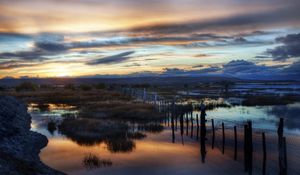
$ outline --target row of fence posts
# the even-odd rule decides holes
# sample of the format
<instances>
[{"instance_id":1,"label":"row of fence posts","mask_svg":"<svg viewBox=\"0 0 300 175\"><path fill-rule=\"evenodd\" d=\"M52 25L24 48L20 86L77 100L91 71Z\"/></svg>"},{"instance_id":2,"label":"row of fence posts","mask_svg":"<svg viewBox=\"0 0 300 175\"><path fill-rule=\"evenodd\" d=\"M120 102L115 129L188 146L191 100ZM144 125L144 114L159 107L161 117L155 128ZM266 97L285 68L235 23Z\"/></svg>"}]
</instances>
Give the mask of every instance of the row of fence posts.
<instances>
[{"instance_id":1,"label":"row of fence posts","mask_svg":"<svg viewBox=\"0 0 300 175\"><path fill-rule=\"evenodd\" d=\"M252 134L253 136L252 122L248 121L244 126L244 170L249 174L253 174L253 141ZM279 147L278 145L279 157L279 175L287 175L287 164L286 145L286 141L284 136L283 138L283 119L280 119L278 131L278 141ZM205 144L206 140L206 126L205 112L201 112L200 123L199 122L199 117L196 113L196 125L197 129L196 134L196 140L199 140L199 130L200 132L200 144L202 160L203 164L205 161L206 149ZM194 138L194 122L192 117L192 113L186 113L185 122L184 119L184 114L181 113L179 117L180 131L181 136L182 144L184 144L183 140L184 130L184 122L185 124L185 135ZM267 160L266 139L265 134L266 133L262 132L262 149L263 153L262 164L262 174L265 175L266 173ZM238 155L238 147L237 126L233 126L234 148L234 153L233 158L236 162ZM226 138L225 131L225 126L224 122L221 123L222 135L222 145L221 150L222 154L225 154L225 142ZM215 145L215 126L214 119L211 119L212 137L211 144L211 148L214 149ZM177 128L177 123L175 123L174 119L176 115L171 115L172 141L174 144L175 140L175 125Z\"/></svg>"},{"instance_id":2,"label":"row of fence posts","mask_svg":"<svg viewBox=\"0 0 300 175\"><path fill-rule=\"evenodd\" d=\"M157 92L147 92L146 88L143 88L143 90L132 88L130 88L126 87L128 88L123 88L119 89L120 92L126 95L130 96L135 97L135 98L143 101L143 103L154 103L154 105L158 105L157 104L161 98L161 97L158 96Z\"/></svg>"},{"instance_id":3,"label":"row of fence posts","mask_svg":"<svg viewBox=\"0 0 300 175\"><path fill-rule=\"evenodd\" d=\"M244 163L245 171L252 175L253 163L253 152L252 131L252 123L253 122L249 121L244 126ZM286 143L286 139L283 135L283 118L280 118L280 120L278 128L278 138L279 168L279 174L282 175L286 175L287 173L287 158ZM262 145L263 157L262 170L262 174L265 175L266 173L267 158L266 141L265 132L262 132ZM237 128L238 127L234 126L234 160L237 160ZM212 149L214 149L215 136L215 132L214 119L211 119L212 131ZM224 155L225 147L225 138L224 123L222 123L222 152Z\"/></svg>"},{"instance_id":4,"label":"row of fence posts","mask_svg":"<svg viewBox=\"0 0 300 175\"><path fill-rule=\"evenodd\" d=\"M164 114L166 118L165 123L169 127L169 120L171 117L172 138L172 142L175 143L175 130L177 130L177 118L179 114L180 133L181 135L182 144L184 144L183 140L184 130L184 114L186 114L185 120L186 130L186 136L190 135L189 134L189 127L191 128L190 137L193 138L194 130L193 113L192 115L193 108L189 108L189 110L185 110L183 111L177 110L176 106L182 109L183 105L175 105L175 99L171 100L160 100L164 98L162 98L157 95L157 93L149 93L144 89L142 92L142 99L144 103L151 102L159 108ZM244 126L244 170L250 174L254 173L253 172L253 151L252 128L252 122L248 121ZM287 158L286 143L286 139L283 135L283 118L280 118L279 124L277 132L278 136L278 142L279 164L279 175L287 175ZM199 122L198 114L196 114L196 124L197 128L196 139L199 140L199 127L200 129L200 143L202 159L202 162L205 162L206 149L205 145L206 137L206 116L204 108L200 107L201 112L200 121L200 125ZM266 173L267 159L266 140L265 132L262 132L262 147L263 153L262 174L265 175ZM237 127L235 126L233 127L234 135L234 160L237 160L237 151L238 147L237 136ZM215 145L215 126L214 119L211 119L212 137L211 148L214 149ZM222 121L222 149L221 147L222 154L225 154L225 126ZM139 99L140 90L131 90L130 94ZM189 126L189 120L188 113L190 116L191 126ZM150 94L154 98L149 98ZM174 121L175 116L176 120Z\"/></svg>"}]
</instances>

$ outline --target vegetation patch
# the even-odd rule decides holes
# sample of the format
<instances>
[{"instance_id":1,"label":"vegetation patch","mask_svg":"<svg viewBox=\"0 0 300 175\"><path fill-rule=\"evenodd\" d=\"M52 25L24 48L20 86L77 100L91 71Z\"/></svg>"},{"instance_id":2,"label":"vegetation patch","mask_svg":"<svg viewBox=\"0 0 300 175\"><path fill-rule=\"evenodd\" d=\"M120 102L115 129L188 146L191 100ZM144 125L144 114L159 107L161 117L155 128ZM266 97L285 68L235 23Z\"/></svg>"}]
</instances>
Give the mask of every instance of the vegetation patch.
<instances>
[{"instance_id":1,"label":"vegetation patch","mask_svg":"<svg viewBox=\"0 0 300 175\"><path fill-rule=\"evenodd\" d=\"M88 169L92 169L96 168L107 167L112 166L113 162L107 159L101 159L95 155L94 155L90 153L89 155L88 153L88 155L84 157L83 162L82 162L84 166Z\"/></svg>"},{"instance_id":2,"label":"vegetation patch","mask_svg":"<svg viewBox=\"0 0 300 175\"><path fill-rule=\"evenodd\" d=\"M124 122L118 121L106 120L82 118L65 118L62 122L59 127L60 132L65 135L72 140L81 145L90 146L104 142L107 146L108 150L113 153L122 152L131 152L135 147L134 139L142 139L147 136L143 133L137 132L133 132L129 124Z\"/></svg>"}]
</instances>

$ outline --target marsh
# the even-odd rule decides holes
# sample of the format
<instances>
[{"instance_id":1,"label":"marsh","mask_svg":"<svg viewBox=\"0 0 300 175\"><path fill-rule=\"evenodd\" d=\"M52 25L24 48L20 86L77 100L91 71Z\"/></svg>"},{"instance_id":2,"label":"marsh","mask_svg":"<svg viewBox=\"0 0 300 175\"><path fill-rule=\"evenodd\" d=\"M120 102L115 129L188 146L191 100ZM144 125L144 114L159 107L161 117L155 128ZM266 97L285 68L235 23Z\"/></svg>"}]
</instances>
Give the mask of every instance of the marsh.
<instances>
[{"instance_id":1,"label":"marsh","mask_svg":"<svg viewBox=\"0 0 300 175\"><path fill-rule=\"evenodd\" d=\"M243 131L240 127L245 121L252 120L254 132L254 140L258 143L255 149L255 155L257 160L254 167L254 172L259 172L261 168L259 152L261 151L260 144L260 132L265 131L269 143L269 154L277 154L271 145L276 143L275 136L278 125L278 121L280 117L286 118L285 127L285 132L287 136L288 153L300 153L297 148L300 144L300 138L299 117L297 112L300 108L299 102L287 105L257 106L253 106L231 105L226 102L227 105L217 105L225 102L222 100L214 100L206 99L206 104L214 104L212 108L208 108L207 115L208 136L207 147L207 154L204 165L201 160L201 153L199 150L199 142L196 137L196 121L201 112L195 108L192 113L185 113L183 118L187 118L189 122L189 134L181 136L178 119L178 128L174 126L175 137L174 144L172 140L172 129L171 120L152 110L151 115L158 115L149 120L149 117L144 117L138 118L119 115L109 115L109 117L90 115L84 115L80 111L81 107L73 106L69 104L50 104L45 106L52 106L46 110L35 104L30 104L28 109L32 117L32 130L39 132L47 136L49 140L49 144L40 154L42 161L51 167L69 174L95 174L99 173L120 174L130 174L134 173L151 174L160 174L163 172L169 174L178 174L195 173L200 171L213 173L220 172L224 174L243 174L243 157L241 152L238 153L238 161L233 160L232 134L233 130L233 126L238 126L239 149L242 145ZM289 171L294 172L299 172L296 154L288 154ZM222 155L221 148L221 134L220 132L221 122L225 122L226 138L227 136L225 154L226 155ZM211 149L211 141L210 119L215 119L216 131L216 149ZM267 172L277 172L276 156L271 156L267 168ZM95 158L100 157L99 162L103 159L108 166L94 166L99 160ZM193 119L194 135L190 137L191 123L191 119ZM57 130L49 130L49 123L53 124L55 122ZM96 104L101 108L95 111L105 111L100 106L101 102ZM87 160L87 155L91 155L93 161ZM104 105L105 109L109 111L111 107ZM223 164L217 168L212 168L217 164ZM90 162L88 166L81 162ZM190 101L179 103L186 104L192 102ZM118 110L120 107L121 103L118 103ZM132 114L126 112L123 114ZM137 105L139 108L142 104Z\"/></svg>"}]
</instances>

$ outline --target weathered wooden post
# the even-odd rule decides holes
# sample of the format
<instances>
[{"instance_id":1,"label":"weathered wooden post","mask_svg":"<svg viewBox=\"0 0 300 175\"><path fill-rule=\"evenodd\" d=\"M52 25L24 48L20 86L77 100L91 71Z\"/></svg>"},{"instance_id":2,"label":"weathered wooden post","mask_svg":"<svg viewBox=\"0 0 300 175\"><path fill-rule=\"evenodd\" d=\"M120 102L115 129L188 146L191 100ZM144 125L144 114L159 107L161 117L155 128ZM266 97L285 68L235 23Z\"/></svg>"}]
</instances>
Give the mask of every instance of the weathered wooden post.
<instances>
[{"instance_id":1,"label":"weathered wooden post","mask_svg":"<svg viewBox=\"0 0 300 175\"><path fill-rule=\"evenodd\" d=\"M197 128L196 139L199 140L199 118L197 113L196 116L196 122Z\"/></svg>"},{"instance_id":2,"label":"weathered wooden post","mask_svg":"<svg viewBox=\"0 0 300 175\"><path fill-rule=\"evenodd\" d=\"M206 144L205 146L206 138L206 118L205 120L206 112L205 105L203 104L202 103L200 108L201 112L200 121L201 130L201 134L200 132L201 136L200 140L201 146L201 154L203 164L205 162L206 152Z\"/></svg>"},{"instance_id":3,"label":"weathered wooden post","mask_svg":"<svg viewBox=\"0 0 300 175\"><path fill-rule=\"evenodd\" d=\"M287 174L287 156L286 143L286 137L283 137L283 141L284 155L284 160L285 170L285 174Z\"/></svg>"},{"instance_id":4,"label":"weathered wooden post","mask_svg":"<svg viewBox=\"0 0 300 175\"><path fill-rule=\"evenodd\" d=\"M177 133L178 123L178 114L176 110L175 115L175 130Z\"/></svg>"},{"instance_id":5,"label":"weathered wooden post","mask_svg":"<svg viewBox=\"0 0 300 175\"><path fill-rule=\"evenodd\" d=\"M247 152L248 148L248 139L247 141L248 133L248 125L244 125L244 169L246 173L248 170L248 156L247 154L248 150Z\"/></svg>"},{"instance_id":6,"label":"weathered wooden post","mask_svg":"<svg viewBox=\"0 0 300 175\"><path fill-rule=\"evenodd\" d=\"M215 130L214 123L214 119L211 119L212 127L212 149L214 149L215 135Z\"/></svg>"},{"instance_id":7,"label":"weathered wooden post","mask_svg":"<svg viewBox=\"0 0 300 175\"><path fill-rule=\"evenodd\" d=\"M248 133L249 131L248 136L248 141L249 145L248 149L249 148L248 152L249 156L248 154L249 162L248 162L249 164L249 173L250 175L252 174L253 154L253 150L252 135L252 122L250 121L248 121Z\"/></svg>"},{"instance_id":8,"label":"weathered wooden post","mask_svg":"<svg viewBox=\"0 0 300 175\"><path fill-rule=\"evenodd\" d=\"M165 117L165 125L167 125L167 112L166 105L166 101L163 101L163 110Z\"/></svg>"},{"instance_id":9,"label":"weathered wooden post","mask_svg":"<svg viewBox=\"0 0 300 175\"><path fill-rule=\"evenodd\" d=\"M183 139L184 129L184 125L183 127L184 123L183 114L182 112L180 115L180 131L182 142L182 144L184 144Z\"/></svg>"},{"instance_id":10,"label":"weathered wooden post","mask_svg":"<svg viewBox=\"0 0 300 175\"><path fill-rule=\"evenodd\" d=\"M237 160L237 130L235 125L234 128L234 160Z\"/></svg>"},{"instance_id":11,"label":"weathered wooden post","mask_svg":"<svg viewBox=\"0 0 300 175\"><path fill-rule=\"evenodd\" d=\"M278 144L279 160L279 174L282 175L286 175L287 173L287 166L286 155L286 151L285 138L283 136L283 131L284 123L283 118L280 118L280 120L277 132L278 134Z\"/></svg>"},{"instance_id":12,"label":"weathered wooden post","mask_svg":"<svg viewBox=\"0 0 300 175\"><path fill-rule=\"evenodd\" d=\"M172 142L175 143L175 137L174 124L174 117L172 114L171 118L171 122L172 134Z\"/></svg>"},{"instance_id":13,"label":"weathered wooden post","mask_svg":"<svg viewBox=\"0 0 300 175\"><path fill-rule=\"evenodd\" d=\"M266 155L267 157L266 152L266 145L265 134L263 131L262 135L262 139L263 151L263 163L262 174L265 175L266 173Z\"/></svg>"},{"instance_id":14,"label":"weathered wooden post","mask_svg":"<svg viewBox=\"0 0 300 175\"><path fill-rule=\"evenodd\" d=\"M190 118L191 122L191 136L190 134L191 138L193 138L193 124L194 126L193 121L193 117L191 112L191 120Z\"/></svg>"},{"instance_id":15,"label":"weathered wooden post","mask_svg":"<svg viewBox=\"0 0 300 175\"><path fill-rule=\"evenodd\" d=\"M225 150L225 131L224 124L222 121L222 154L224 154Z\"/></svg>"},{"instance_id":16,"label":"weathered wooden post","mask_svg":"<svg viewBox=\"0 0 300 175\"><path fill-rule=\"evenodd\" d=\"M189 126L188 113L186 113L186 136L188 136L188 130Z\"/></svg>"}]
</instances>

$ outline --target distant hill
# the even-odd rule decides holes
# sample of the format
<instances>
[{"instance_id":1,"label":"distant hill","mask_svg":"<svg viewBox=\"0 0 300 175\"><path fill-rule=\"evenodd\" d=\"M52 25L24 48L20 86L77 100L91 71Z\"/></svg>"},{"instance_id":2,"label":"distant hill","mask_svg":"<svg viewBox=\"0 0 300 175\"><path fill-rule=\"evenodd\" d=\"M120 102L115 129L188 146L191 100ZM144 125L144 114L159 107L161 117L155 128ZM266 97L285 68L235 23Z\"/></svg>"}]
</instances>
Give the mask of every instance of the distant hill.
<instances>
[{"instance_id":1,"label":"distant hill","mask_svg":"<svg viewBox=\"0 0 300 175\"><path fill-rule=\"evenodd\" d=\"M146 84L144 83L155 85L164 85L181 84L190 83L211 82L232 81L234 82L241 81L240 79L228 77L212 76L202 76L200 77L132 77L110 78L32 78L20 79L8 78L0 79L0 85L2 86L6 86L10 87L15 86L23 82L30 82L38 84L48 84L63 85L72 83L73 84L83 84L87 83L92 84L100 83L123 84Z\"/></svg>"},{"instance_id":2,"label":"distant hill","mask_svg":"<svg viewBox=\"0 0 300 175\"><path fill-rule=\"evenodd\" d=\"M293 80L248 80L227 76L214 76L210 75L208 76L205 75L201 76L194 77L184 76L156 76L134 77L90 77L68 78L17 78L19 79L13 78L6 78L0 79L0 86L4 86L11 87L15 86L23 82L31 82L37 84L49 84L55 85L78 84L95 84L99 83L114 84L140 84L163 85L180 85L188 83L188 84L221 82L225 81L236 82L296 82Z\"/></svg>"}]
</instances>

